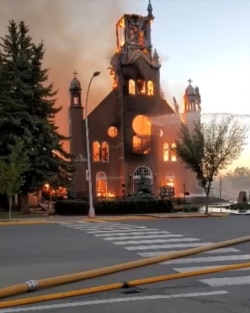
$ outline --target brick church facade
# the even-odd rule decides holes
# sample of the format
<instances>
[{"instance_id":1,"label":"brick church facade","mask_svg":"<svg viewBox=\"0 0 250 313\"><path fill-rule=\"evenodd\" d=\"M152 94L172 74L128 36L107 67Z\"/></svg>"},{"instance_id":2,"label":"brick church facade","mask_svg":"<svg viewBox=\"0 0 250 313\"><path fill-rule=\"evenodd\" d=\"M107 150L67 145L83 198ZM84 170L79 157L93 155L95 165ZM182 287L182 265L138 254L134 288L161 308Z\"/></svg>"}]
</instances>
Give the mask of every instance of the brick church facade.
<instances>
[{"instance_id":1,"label":"brick church facade","mask_svg":"<svg viewBox=\"0 0 250 313\"><path fill-rule=\"evenodd\" d=\"M182 195L186 191L191 193L197 191L197 182L194 174L185 168L184 164L178 158L175 152L175 141L181 122L191 126L200 118L200 98L199 89L193 87L190 80L184 94L183 109L181 113L174 97L172 106L170 106L163 96L160 85L160 61L156 50L152 51L151 36L151 24L154 18L152 12L152 6L149 0L147 16L131 14L126 14L116 23L117 50L111 60L109 71L113 79L112 90L88 116L89 142L94 199L113 196L124 196L136 193L139 180L143 177L147 179L155 195L159 195L160 187L168 185L174 187L176 196ZM71 99L69 111L70 119L70 153L74 156L75 172L72 181L72 193L79 193L88 192L88 187L86 141L84 109L81 99L81 86L79 81L75 76L70 85L70 95Z\"/></svg>"}]
</instances>

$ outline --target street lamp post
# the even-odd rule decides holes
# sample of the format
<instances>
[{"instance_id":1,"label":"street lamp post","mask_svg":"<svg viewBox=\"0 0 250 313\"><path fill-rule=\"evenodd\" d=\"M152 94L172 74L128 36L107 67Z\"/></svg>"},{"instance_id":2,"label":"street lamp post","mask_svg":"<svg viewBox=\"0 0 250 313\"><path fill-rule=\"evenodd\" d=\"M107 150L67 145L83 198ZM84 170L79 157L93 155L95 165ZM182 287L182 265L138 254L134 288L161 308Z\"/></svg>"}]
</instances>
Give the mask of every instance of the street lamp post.
<instances>
[{"instance_id":1,"label":"street lamp post","mask_svg":"<svg viewBox=\"0 0 250 313\"><path fill-rule=\"evenodd\" d=\"M92 82L94 78L100 74L100 73L101 72L97 71L95 72L94 72L89 82L86 95L85 112L85 124L86 140L87 160L87 173L86 178L88 179L89 195L89 209L88 216L92 218L95 217L95 210L93 204L93 195L92 182L91 163L90 151L89 136L88 117L87 109L88 107L88 100L90 88Z\"/></svg>"}]
</instances>

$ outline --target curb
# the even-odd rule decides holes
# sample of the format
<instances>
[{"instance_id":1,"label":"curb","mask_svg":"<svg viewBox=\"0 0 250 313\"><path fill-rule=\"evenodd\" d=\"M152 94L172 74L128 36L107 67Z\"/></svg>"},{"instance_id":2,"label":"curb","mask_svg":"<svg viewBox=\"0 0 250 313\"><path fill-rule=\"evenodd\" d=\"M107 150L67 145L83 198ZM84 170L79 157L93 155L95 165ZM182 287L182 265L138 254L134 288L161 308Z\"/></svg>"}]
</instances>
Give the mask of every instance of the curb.
<instances>
[{"instance_id":1,"label":"curb","mask_svg":"<svg viewBox=\"0 0 250 313\"><path fill-rule=\"evenodd\" d=\"M218 214L214 213L214 214L182 214L175 214L166 216L162 215L152 215L152 217L162 219L180 218L203 218L220 217L227 217L230 215L228 214Z\"/></svg>"},{"instance_id":2,"label":"curb","mask_svg":"<svg viewBox=\"0 0 250 313\"><path fill-rule=\"evenodd\" d=\"M82 222L83 221L92 223L99 222L106 222L119 221L136 220L149 220L158 219L158 217L157 216L145 215L139 215L135 216L126 216L108 217L103 217L89 218L85 218L82 220L78 220Z\"/></svg>"},{"instance_id":3,"label":"curb","mask_svg":"<svg viewBox=\"0 0 250 313\"><path fill-rule=\"evenodd\" d=\"M25 221L19 220L11 221L5 220L7 221L0 221L0 226L4 226L17 225L28 225L43 224L47 224L52 222L50 222L45 220L33 221Z\"/></svg>"},{"instance_id":4,"label":"curb","mask_svg":"<svg viewBox=\"0 0 250 313\"><path fill-rule=\"evenodd\" d=\"M0 226L23 225L53 224L67 222L72 222L70 223L79 222L86 222L93 223L104 222L108 222L136 220L146 220L169 219L192 218L200 218L227 217L232 214L227 213L225 214L219 214L215 213L204 215L206 214L172 214L172 213L164 215L164 214L148 214L124 216L97 217L93 218L85 217L87 218L79 219L75 220L70 218L70 221L64 220L53 220L53 217L49 220L44 219L38 220L10 220L12 221L6 220L0 220Z\"/></svg>"},{"instance_id":5,"label":"curb","mask_svg":"<svg viewBox=\"0 0 250 313\"><path fill-rule=\"evenodd\" d=\"M136 220L147 220L166 219L174 219L183 218L202 218L221 217L226 217L230 215L228 214L210 214L206 215L198 214L193 215L189 214L183 215L176 214L174 215L142 215L136 216L116 217L103 217L105 218L100 217L92 218L87 218L79 221L90 222L91 223L99 222L103 222L107 221L108 222L117 221Z\"/></svg>"}]
</instances>

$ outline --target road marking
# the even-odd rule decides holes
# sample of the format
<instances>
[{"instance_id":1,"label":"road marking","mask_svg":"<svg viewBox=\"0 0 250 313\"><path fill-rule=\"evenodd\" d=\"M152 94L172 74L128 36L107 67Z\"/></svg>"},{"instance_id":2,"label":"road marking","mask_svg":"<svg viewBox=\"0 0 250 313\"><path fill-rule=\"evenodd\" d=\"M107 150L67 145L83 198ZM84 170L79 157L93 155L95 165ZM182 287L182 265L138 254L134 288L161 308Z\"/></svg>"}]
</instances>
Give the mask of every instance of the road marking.
<instances>
[{"instance_id":1,"label":"road marking","mask_svg":"<svg viewBox=\"0 0 250 313\"><path fill-rule=\"evenodd\" d=\"M161 262L161 264L174 264L191 263L210 262L216 262L220 261L226 262L224 261L241 260L245 260L250 259L250 254L246 254L248 255L237 255L219 256L211 256L192 258L185 258L172 260Z\"/></svg>"},{"instance_id":2,"label":"road marking","mask_svg":"<svg viewBox=\"0 0 250 313\"><path fill-rule=\"evenodd\" d=\"M71 227L73 228L82 230L94 233L96 232L100 232L103 231L101 232L107 231L105 232L114 231L130 231L134 229L136 228L126 227L118 227L120 228L116 227L115 228L113 227L101 227L103 228L97 227L96 228L92 227L94 228L78 226L73 226L75 227Z\"/></svg>"},{"instance_id":3,"label":"road marking","mask_svg":"<svg viewBox=\"0 0 250 313\"><path fill-rule=\"evenodd\" d=\"M128 235L128 232L130 235L134 235L153 234L161 234L163 233L168 234L170 233L166 231L164 232L158 230L154 231L149 231L145 229L146 230L131 230L127 232L122 231L122 232L113 233L109 233L101 234L93 232L94 235L98 237L113 236L121 236Z\"/></svg>"},{"instance_id":4,"label":"road marking","mask_svg":"<svg viewBox=\"0 0 250 313\"><path fill-rule=\"evenodd\" d=\"M112 242L117 245L134 244L145 244L150 243L148 244L155 243L160 243L177 242L183 242L198 241L201 239L195 238L172 238L168 239L160 239L144 240L140 240L122 241L118 241Z\"/></svg>"},{"instance_id":5,"label":"road marking","mask_svg":"<svg viewBox=\"0 0 250 313\"><path fill-rule=\"evenodd\" d=\"M131 230L136 229L139 227L137 226L118 226L108 226L106 225L101 227L99 226L94 226L77 224L72 224L70 225L63 225L70 228L79 229L83 229L87 231L87 230L92 231L101 231L108 230L106 231L113 230Z\"/></svg>"},{"instance_id":6,"label":"road marking","mask_svg":"<svg viewBox=\"0 0 250 313\"><path fill-rule=\"evenodd\" d=\"M187 247L194 247L206 245L208 243L203 243L197 242L199 243L195 242L197 243L185 243L167 244L157 245L139 246L133 246L123 247L126 249L131 251L140 250L148 250L159 249L164 248L164 249L180 247L184 248Z\"/></svg>"},{"instance_id":7,"label":"road marking","mask_svg":"<svg viewBox=\"0 0 250 313\"><path fill-rule=\"evenodd\" d=\"M234 275L234 277L230 277L216 278L205 279L199 280L201 282L213 287L226 286L241 285L245 285L250 284L250 276L235 277Z\"/></svg>"},{"instance_id":8,"label":"road marking","mask_svg":"<svg viewBox=\"0 0 250 313\"><path fill-rule=\"evenodd\" d=\"M130 297L116 298L97 300L93 300L77 302L62 303L42 305L26 307L21 307L4 309L0 309L0 313L11 313L20 312L39 311L44 310L59 309L77 307L94 305L107 304L112 304L126 302L134 301L157 300L169 300L181 298L200 297L213 296L224 295L229 293L223 289L218 291L206 292L188 293L178 294L162 295L140 296Z\"/></svg>"},{"instance_id":9,"label":"road marking","mask_svg":"<svg viewBox=\"0 0 250 313\"><path fill-rule=\"evenodd\" d=\"M151 257L168 253L175 253L181 251L179 250L167 250L169 251L164 250L163 251L147 252L138 253L138 255L139 255L143 257ZM235 248L220 248L222 249L217 249L209 251L203 252L202 254L207 253L211 254L218 253L226 253L230 252L231 253L235 252L236 253L241 252L241 251ZM206 244L210 244L212 243L208 243ZM107 240L106 237L105 239Z\"/></svg>"},{"instance_id":10,"label":"road marking","mask_svg":"<svg viewBox=\"0 0 250 313\"><path fill-rule=\"evenodd\" d=\"M115 233L119 231L119 229L115 229L117 230L100 230L94 231L96 230L92 231L93 230L88 231L88 233L105 233L103 234L108 233ZM146 229L146 227L140 226L141 227L137 226L139 227L134 227L131 229L132 228L123 230L121 231L125 232L129 232L133 231ZM156 229L148 229L147 227L147 230L158 230Z\"/></svg>"},{"instance_id":11,"label":"road marking","mask_svg":"<svg viewBox=\"0 0 250 313\"><path fill-rule=\"evenodd\" d=\"M130 225L126 225L122 224L118 225L107 224L97 225L88 225L76 224L78 225L73 225L79 227L91 229L101 229L99 230L106 229L131 229L141 227L146 228L146 226Z\"/></svg>"},{"instance_id":12,"label":"road marking","mask_svg":"<svg viewBox=\"0 0 250 313\"><path fill-rule=\"evenodd\" d=\"M175 272L179 272L183 273L184 272L195 271L207 269L217 268L218 266L219 265L214 265L212 266L205 266L189 267L173 268L173 270L177 271ZM233 270L229 270L232 271L243 271L250 270L250 266L249 268L244 268Z\"/></svg>"},{"instance_id":13,"label":"road marking","mask_svg":"<svg viewBox=\"0 0 250 313\"><path fill-rule=\"evenodd\" d=\"M179 237L183 237L183 235L179 234L167 234L151 235L147 235L148 234L144 235L126 236L122 236L118 238L116 237L112 237L104 238L102 239L109 240L120 240L137 239L147 239L162 238Z\"/></svg>"}]
</instances>

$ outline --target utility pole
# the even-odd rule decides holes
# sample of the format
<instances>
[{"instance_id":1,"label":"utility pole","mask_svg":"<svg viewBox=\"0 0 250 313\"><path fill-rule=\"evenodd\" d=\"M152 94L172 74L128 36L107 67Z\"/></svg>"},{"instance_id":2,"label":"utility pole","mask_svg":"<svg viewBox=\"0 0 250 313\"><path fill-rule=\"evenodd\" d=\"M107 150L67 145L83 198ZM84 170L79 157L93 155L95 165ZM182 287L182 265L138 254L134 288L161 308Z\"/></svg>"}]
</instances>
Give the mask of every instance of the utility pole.
<instances>
[{"instance_id":1,"label":"utility pole","mask_svg":"<svg viewBox=\"0 0 250 313\"><path fill-rule=\"evenodd\" d=\"M185 202L186 191L186 187L184 182L183 187L183 204L185 205L186 200Z\"/></svg>"},{"instance_id":2,"label":"utility pole","mask_svg":"<svg viewBox=\"0 0 250 313\"><path fill-rule=\"evenodd\" d=\"M222 213L222 179L220 175L219 180L219 192L220 206L220 210Z\"/></svg>"}]
</instances>

